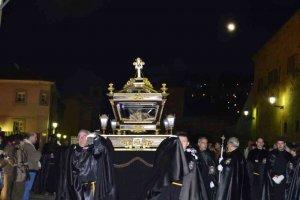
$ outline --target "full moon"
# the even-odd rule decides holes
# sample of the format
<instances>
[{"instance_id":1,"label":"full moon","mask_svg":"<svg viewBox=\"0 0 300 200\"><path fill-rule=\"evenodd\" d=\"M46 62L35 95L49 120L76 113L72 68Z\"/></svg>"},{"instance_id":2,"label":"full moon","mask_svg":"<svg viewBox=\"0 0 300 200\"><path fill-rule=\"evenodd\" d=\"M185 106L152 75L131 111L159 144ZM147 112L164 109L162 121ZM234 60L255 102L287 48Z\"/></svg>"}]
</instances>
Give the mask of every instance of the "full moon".
<instances>
[{"instance_id":1,"label":"full moon","mask_svg":"<svg viewBox=\"0 0 300 200\"><path fill-rule=\"evenodd\" d=\"M235 23L231 22L227 24L227 30L230 32L232 32L236 30L236 26Z\"/></svg>"}]
</instances>

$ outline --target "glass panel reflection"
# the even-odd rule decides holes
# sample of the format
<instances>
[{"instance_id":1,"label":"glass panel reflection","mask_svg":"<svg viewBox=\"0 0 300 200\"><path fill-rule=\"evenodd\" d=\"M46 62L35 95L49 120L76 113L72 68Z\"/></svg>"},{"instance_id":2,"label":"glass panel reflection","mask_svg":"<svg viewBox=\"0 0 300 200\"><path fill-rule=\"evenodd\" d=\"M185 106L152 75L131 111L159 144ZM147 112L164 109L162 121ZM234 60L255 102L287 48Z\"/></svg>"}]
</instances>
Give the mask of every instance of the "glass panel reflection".
<instances>
[{"instance_id":1,"label":"glass panel reflection","mask_svg":"<svg viewBox=\"0 0 300 200\"><path fill-rule=\"evenodd\" d=\"M119 103L118 106L117 105L120 115L121 119L124 121L132 121L136 122L141 121L154 121L156 118L158 110L158 106L157 103L147 103L129 102L125 102L123 103Z\"/></svg>"}]
</instances>

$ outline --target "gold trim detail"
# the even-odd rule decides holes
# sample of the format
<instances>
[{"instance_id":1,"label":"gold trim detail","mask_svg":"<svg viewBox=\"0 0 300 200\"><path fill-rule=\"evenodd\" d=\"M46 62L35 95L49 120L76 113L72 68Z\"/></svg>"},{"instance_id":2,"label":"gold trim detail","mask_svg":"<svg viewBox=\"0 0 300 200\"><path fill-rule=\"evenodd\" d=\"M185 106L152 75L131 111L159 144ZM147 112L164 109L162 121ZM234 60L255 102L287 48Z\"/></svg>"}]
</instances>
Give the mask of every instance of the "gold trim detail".
<instances>
[{"instance_id":1,"label":"gold trim detail","mask_svg":"<svg viewBox=\"0 0 300 200\"><path fill-rule=\"evenodd\" d=\"M145 139L140 138L142 139L136 138L137 139L132 138L134 139L130 139L122 141L122 142L125 147L125 148L134 149L145 149L150 148L150 147L153 143L153 141Z\"/></svg>"},{"instance_id":2,"label":"gold trim detail","mask_svg":"<svg viewBox=\"0 0 300 200\"><path fill-rule=\"evenodd\" d=\"M96 182L97 181L94 181L90 182L86 182L81 184L83 185L87 185L91 184L92 186L92 190L93 196L95 194Z\"/></svg>"},{"instance_id":3,"label":"gold trim detail","mask_svg":"<svg viewBox=\"0 0 300 200\"><path fill-rule=\"evenodd\" d=\"M172 182L172 185L181 186L182 186L182 184L177 182Z\"/></svg>"},{"instance_id":4,"label":"gold trim detail","mask_svg":"<svg viewBox=\"0 0 300 200\"><path fill-rule=\"evenodd\" d=\"M134 162L139 161L145 165L146 166L152 168L153 166L153 164L149 163L142 158L140 157L134 157L134 158L127 162L122 164L113 164L114 168L124 168L129 166L134 163Z\"/></svg>"}]
</instances>

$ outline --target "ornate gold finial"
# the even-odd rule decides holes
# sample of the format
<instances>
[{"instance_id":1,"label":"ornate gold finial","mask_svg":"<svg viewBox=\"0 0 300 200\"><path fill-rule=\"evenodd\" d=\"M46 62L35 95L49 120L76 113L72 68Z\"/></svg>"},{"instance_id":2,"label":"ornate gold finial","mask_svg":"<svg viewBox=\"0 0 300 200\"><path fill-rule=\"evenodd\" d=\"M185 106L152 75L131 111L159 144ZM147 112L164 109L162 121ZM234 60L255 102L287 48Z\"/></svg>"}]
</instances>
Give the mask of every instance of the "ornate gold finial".
<instances>
[{"instance_id":1,"label":"ornate gold finial","mask_svg":"<svg viewBox=\"0 0 300 200\"><path fill-rule=\"evenodd\" d=\"M115 88L113 86L114 84L113 83L109 83L109 88L108 86L109 94L111 97L113 94L113 92Z\"/></svg>"},{"instance_id":2,"label":"ornate gold finial","mask_svg":"<svg viewBox=\"0 0 300 200\"><path fill-rule=\"evenodd\" d=\"M135 62L133 62L133 66L134 64L136 71L137 69L137 78L141 78L141 69L142 71L144 64L145 66L145 63L142 59L138 57L138 58L135 59Z\"/></svg>"},{"instance_id":3,"label":"ornate gold finial","mask_svg":"<svg viewBox=\"0 0 300 200\"><path fill-rule=\"evenodd\" d=\"M164 97L168 95L166 92L168 89L166 86L166 83L163 83L162 85L161 92L162 90L162 94Z\"/></svg>"}]
</instances>

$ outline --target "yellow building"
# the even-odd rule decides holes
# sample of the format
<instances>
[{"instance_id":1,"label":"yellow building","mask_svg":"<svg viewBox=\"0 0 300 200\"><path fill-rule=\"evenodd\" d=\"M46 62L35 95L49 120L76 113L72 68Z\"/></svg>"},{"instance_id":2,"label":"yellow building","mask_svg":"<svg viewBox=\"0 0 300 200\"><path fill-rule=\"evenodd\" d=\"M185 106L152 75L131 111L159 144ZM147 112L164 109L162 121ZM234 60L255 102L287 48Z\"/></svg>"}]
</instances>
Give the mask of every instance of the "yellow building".
<instances>
[{"instance_id":1,"label":"yellow building","mask_svg":"<svg viewBox=\"0 0 300 200\"><path fill-rule=\"evenodd\" d=\"M11 132L32 132L48 134L47 133L52 130L50 125L55 114L53 105L55 104L53 96L55 90L55 86L54 82L45 81L29 80L0 80L0 126L3 131L10 133Z\"/></svg>"},{"instance_id":2,"label":"yellow building","mask_svg":"<svg viewBox=\"0 0 300 200\"><path fill-rule=\"evenodd\" d=\"M255 68L254 79L254 85L252 89L251 94L246 104L244 109L249 111L248 116L243 118L244 124L248 119L251 129L252 137L261 136L272 142L279 136L284 136L289 140L300 139L300 11L297 11L287 22L257 53L254 57L254 64Z\"/></svg>"}]
</instances>

